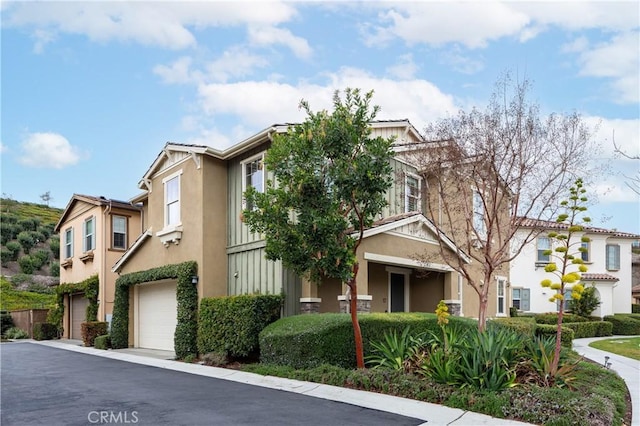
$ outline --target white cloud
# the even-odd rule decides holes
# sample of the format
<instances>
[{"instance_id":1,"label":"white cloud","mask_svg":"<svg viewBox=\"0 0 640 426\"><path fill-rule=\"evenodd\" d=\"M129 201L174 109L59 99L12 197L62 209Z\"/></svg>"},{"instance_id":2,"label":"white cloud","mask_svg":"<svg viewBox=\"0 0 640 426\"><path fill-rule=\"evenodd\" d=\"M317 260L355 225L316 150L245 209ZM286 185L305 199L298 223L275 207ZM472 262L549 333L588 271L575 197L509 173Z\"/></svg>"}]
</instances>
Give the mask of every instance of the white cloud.
<instances>
[{"instance_id":1,"label":"white cloud","mask_svg":"<svg viewBox=\"0 0 640 426\"><path fill-rule=\"evenodd\" d=\"M290 20L296 13L292 5L280 1L251 3L249 8L245 2L200 1L196 2L13 2L3 9L3 26L33 27L36 40L35 50L41 49L59 33L76 34L84 35L94 41L106 42L111 40L132 41L145 45L151 45L174 49L182 49L196 45L196 39L190 28L200 29L202 28L250 24L267 25L275 25Z\"/></svg>"},{"instance_id":2,"label":"white cloud","mask_svg":"<svg viewBox=\"0 0 640 426\"><path fill-rule=\"evenodd\" d=\"M470 54L464 54L458 46L453 47L455 48L449 49L442 53L442 61L458 72L465 74L474 74L484 69L484 65L483 60L473 59Z\"/></svg>"},{"instance_id":3,"label":"white cloud","mask_svg":"<svg viewBox=\"0 0 640 426\"><path fill-rule=\"evenodd\" d=\"M201 81L202 77L202 73L200 72L191 70L192 58L184 56L178 59L169 65L157 65L153 68L153 72L161 77L164 83L171 84L183 84Z\"/></svg>"},{"instance_id":4,"label":"white cloud","mask_svg":"<svg viewBox=\"0 0 640 426\"><path fill-rule=\"evenodd\" d=\"M207 75L212 81L221 82L226 82L232 78L245 77L252 74L256 68L262 68L268 65L267 61L264 57L251 53L247 48L236 46L228 49L217 59L207 64Z\"/></svg>"},{"instance_id":5,"label":"white cloud","mask_svg":"<svg viewBox=\"0 0 640 426\"><path fill-rule=\"evenodd\" d=\"M306 40L300 37L293 35L289 30L270 26L254 26L249 27L248 33L250 42L259 46L279 44L287 46L298 58L308 59L312 54L312 50Z\"/></svg>"},{"instance_id":6,"label":"white cloud","mask_svg":"<svg viewBox=\"0 0 640 426\"><path fill-rule=\"evenodd\" d=\"M8 147L1 142L0 143L0 153L4 153L8 151Z\"/></svg>"},{"instance_id":7,"label":"white cloud","mask_svg":"<svg viewBox=\"0 0 640 426\"><path fill-rule=\"evenodd\" d=\"M413 56L410 53L399 56L397 64L391 66L386 69L387 73L394 77L402 80L406 80L413 79L415 75L418 70L418 67L413 60Z\"/></svg>"},{"instance_id":8,"label":"white cloud","mask_svg":"<svg viewBox=\"0 0 640 426\"><path fill-rule=\"evenodd\" d=\"M21 143L22 154L18 161L27 166L37 168L48 168L61 169L76 164L80 160L81 156L78 149L70 144L68 140L60 134L46 132L48 133L29 133Z\"/></svg>"},{"instance_id":9,"label":"white cloud","mask_svg":"<svg viewBox=\"0 0 640 426\"><path fill-rule=\"evenodd\" d=\"M585 116L584 121L594 131L593 135L594 139L602 144L603 154L608 158L617 158L614 151L614 142L622 151L631 156L640 156L640 134L638 130L640 127L640 118L634 119L611 119L594 116Z\"/></svg>"}]
</instances>

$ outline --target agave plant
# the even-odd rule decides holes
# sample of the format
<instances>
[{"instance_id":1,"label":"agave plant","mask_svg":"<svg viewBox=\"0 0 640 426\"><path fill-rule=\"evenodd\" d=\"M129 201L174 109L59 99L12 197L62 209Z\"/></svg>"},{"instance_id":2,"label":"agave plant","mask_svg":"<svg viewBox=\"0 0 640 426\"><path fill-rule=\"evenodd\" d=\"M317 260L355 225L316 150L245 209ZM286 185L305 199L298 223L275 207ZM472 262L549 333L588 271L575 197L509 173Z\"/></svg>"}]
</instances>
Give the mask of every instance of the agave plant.
<instances>
[{"instance_id":1,"label":"agave plant","mask_svg":"<svg viewBox=\"0 0 640 426\"><path fill-rule=\"evenodd\" d=\"M372 342L373 354L366 357L367 364L374 368L386 368L406 371L411 369L412 359L418 355L424 343L421 337L417 336L412 336L410 332L410 327L406 327L399 336L396 330L390 332L385 332L383 336L383 340L379 342Z\"/></svg>"}]
</instances>

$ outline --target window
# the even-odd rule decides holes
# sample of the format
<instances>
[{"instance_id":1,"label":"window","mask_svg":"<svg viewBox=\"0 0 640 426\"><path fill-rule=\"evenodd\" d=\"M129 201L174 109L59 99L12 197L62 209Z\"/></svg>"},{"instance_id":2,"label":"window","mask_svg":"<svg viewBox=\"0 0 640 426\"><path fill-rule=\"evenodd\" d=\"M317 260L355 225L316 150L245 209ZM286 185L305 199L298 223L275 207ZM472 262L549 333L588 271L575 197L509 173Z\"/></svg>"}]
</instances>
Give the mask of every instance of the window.
<instances>
[{"instance_id":1,"label":"window","mask_svg":"<svg viewBox=\"0 0 640 426\"><path fill-rule=\"evenodd\" d=\"M243 193L250 187L254 188L256 192L263 193L265 189L264 186L265 179L264 178L264 163L262 153L257 157L255 157L242 164L243 170ZM246 206L246 208L253 209L253 206Z\"/></svg>"},{"instance_id":2,"label":"window","mask_svg":"<svg viewBox=\"0 0 640 426\"><path fill-rule=\"evenodd\" d=\"M65 231L64 244L64 259L68 259L73 257L73 228L69 228Z\"/></svg>"},{"instance_id":3,"label":"window","mask_svg":"<svg viewBox=\"0 0 640 426\"><path fill-rule=\"evenodd\" d=\"M505 294L506 280L503 278L497 278L497 315L505 315Z\"/></svg>"},{"instance_id":4,"label":"window","mask_svg":"<svg viewBox=\"0 0 640 426\"><path fill-rule=\"evenodd\" d=\"M590 243L588 242L582 242L580 248L581 258L583 262L590 262Z\"/></svg>"},{"instance_id":5,"label":"window","mask_svg":"<svg viewBox=\"0 0 640 426\"><path fill-rule=\"evenodd\" d=\"M168 178L163 179L165 195L165 227L178 225L181 223L180 190L180 175L181 171L176 174L166 177Z\"/></svg>"},{"instance_id":6,"label":"window","mask_svg":"<svg viewBox=\"0 0 640 426\"><path fill-rule=\"evenodd\" d=\"M112 216L112 248L117 249L126 249L127 243L127 218L122 216Z\"/></svg>"},{"instance_id":7,"label":"window","mask_svg":"<svg viewBox=\"0 0 640 426\"><path fill-rule=\"evenodd\" d=\"M473 227L476 233L480 238L484 239L486 236L485 215L485 211L483 201L480 192L474 190L473 195Z\"/></svg>"},{"instance_id":8,"label":"window","mask_svg":"<svg viewBox=\"0 0 640 426\"><path fill-rule=\"evenodd\" d=\"M87 252L95 249L95 217L90 218L85 220L83 230L83 252Z\"/></svg>"},{"instance_id":9,"label":"window","mask_svg":"<svg viewBox=\"0 0 640 426\"><path fill-rule=\"evenodd\" d=\"M606 270L620 270L620 245L606 245Z\"/></svg>"},{"instance_id":10,"label":"window","mask_svg":"<svg viewBox=\"0 0 640 426\"><path fill-rule=\"evenodd\" d=\"M418 178L410 175L405 175L405 212L411 212L420 210L420 182Z\"/></svg>"},{"instance_id":11,"label":"window","mask_svg":"<svg viewBox=\"0 0 640 426\"><path fill-rule=\"evenodd\" d=\"M512 291L512 306L521 311L530 311L530 289L514 288Z\"/></svg>"},{"instance_id":12,"label":"window","mask_svg":"<svg viewBox=\"0 0 640 426\"><path fill-rule=\"evenodd\" d=\"M549 237L537 237L537 262L549 263L550 259L550 255L544 253L551 250L551 242Z\"/></svg>"}]
</instances>

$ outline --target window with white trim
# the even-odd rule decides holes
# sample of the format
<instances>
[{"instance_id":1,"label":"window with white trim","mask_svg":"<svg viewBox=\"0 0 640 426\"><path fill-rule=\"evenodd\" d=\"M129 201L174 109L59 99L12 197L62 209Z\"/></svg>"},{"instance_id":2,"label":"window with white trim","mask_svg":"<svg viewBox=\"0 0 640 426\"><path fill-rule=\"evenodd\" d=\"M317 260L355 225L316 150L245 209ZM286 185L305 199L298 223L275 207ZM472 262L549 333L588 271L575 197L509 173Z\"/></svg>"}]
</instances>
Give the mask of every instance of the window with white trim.
<instances>
[{"instance_id":1,"label":"window with white trim","mask_svg":"<svg viewBox=\"0 0 640 426\"><path fill-rule=\"evenodd\" d=\"M482 196L477 190L473 190L473 197L472 201L473 205L473 227L477 235L482 239L486 238L486 234L485 211Z\"/></svg>"},{"instance_id":2,"label":"window with white trim","mask_svg":"<svg viewBox=\"0 0 640 426\"><path fill-rule=\"evenodd\" d=\"M620 270L620 246L618 245L606 244L606 270Z\"/></svg>"},{"instance_id":3,"label":"window with white trim","mask_svg":"<svg viewBox=\"0 0 640 426\"><path fill-rule=\"evenodd\" d=\"M549 237L541 236L537 238L536 246L537 244L537 254L536 261L542 263L549 263L550 259L550 254L548 254L548 251L551 250L551 241Z\"/></svg>"},{"instance_id":4,"label":"window with white trim","mask_svg":"<svg viewBox=\"0 0 640 426\"><path fill-rule=\"evenodd\" d=\"M420 179L417 177L412 175L406 174L405 177L405 212L420 211Z\"/></svg>"},{"instance_id":5,"label":"window with white trim","mask_svg":"<svg viewBox=\"0 0 640 426\"><path fill-rule=\"evenodd\" d=\"M243 193L250 187L254 188L256 192L264 193L265 189L265 181L264 158L263 154L258 154L260 155L251 158L242 163L242 189ZM254 208L254 206L247 206L245 201L245 205L244 207L250 210Z\"/></svg>"},{"instance_id":6,"label":"window with white trim","mask_svg":"<svg viewBox=\"0 0 640 426\"><path fill-rule=\"evenodd\" d=\"M497 315L505 315L506 313L505 292L506 294L506 279L498 277L497 280L497 312L496 310Z\"/></svg>"},{"instance_id":7,"label":"window with white trim","mask_svg":"<svg viewBox=\"0 0 640 426\"><path fill-rule=\"evenodd\" d=\"M117 249L126 249L127 245L127 217L114 215L112 218L112 248Z\"/></svg>"},{"instance_id":8,"label":"window with white trim","mask_svg":"<svg viewBox=\"0 0 640 426\"><path fill-rule=\"evenodd\" d=\"M95 243L96 245L95 236L95 217L91 217L84 221L83 232L83 252L88 252L95 249Z\"/></svg>"},{"instance_id":9,"label":"window with white trim","mask_svg":"<svg viewBox=\"0 0 640 426\"><path fill-rule=\"evenodd\" d=\"M164 197L165 201L164 205L165 217L165 227L180 225L181 221L181 197L180 178L182 171L180 171L163 179L164 189Z\"/></svg>"},{"instance_id":10,"label":"window with white trim","mask_svg":"<svg viewBox=\"0 0 640 426\"><path fill-rule=\"evenodd\" d=\"M590 243L588 242L581 242L580 253L582 261L587 263L590 262Z\"/></svg>"},{"instance_id":11,"label":"window with white trim","mask_svg":"<svg viewBox=\"0 0 640 426\"><path fill-rule=\"evenodd\" d=\"M530 289L520 288L512 288L512 306L520 311L530 311Z\"/></svg>"},{"instance_id":12,"label":"window with white trim","mask_svg":"<svg viewBox=\"0 0 640 426\"><path fill-rule=\"evenodd\" d=\"M64 245L64 259L68 259L73 257L73 228L69 228L65 230Z\"/></svg>"}]
</instances>

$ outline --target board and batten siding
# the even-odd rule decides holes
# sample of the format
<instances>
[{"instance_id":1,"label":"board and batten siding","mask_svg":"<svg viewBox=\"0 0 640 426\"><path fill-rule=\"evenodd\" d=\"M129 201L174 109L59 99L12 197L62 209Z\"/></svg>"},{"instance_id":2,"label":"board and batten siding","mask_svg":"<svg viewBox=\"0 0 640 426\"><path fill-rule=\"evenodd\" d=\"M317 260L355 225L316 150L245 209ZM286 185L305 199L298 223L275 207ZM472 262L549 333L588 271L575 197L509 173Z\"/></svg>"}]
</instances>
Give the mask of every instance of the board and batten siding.
<instances>
[{"instance_id":1,"label":"board and batten siding","mask_svg":"<svg viewBox=\"0 0 640 426\"><path fill-rule=\"evenodd\" d=\"M395 158L391 160L392 172L392 183L387 193L387 201L388 205L382 210L381 218L385 218L391 216L404 213L405 207L405 177L407 173L415 175L417 174L416 168Z\"/></svg>"}]
</instances>

